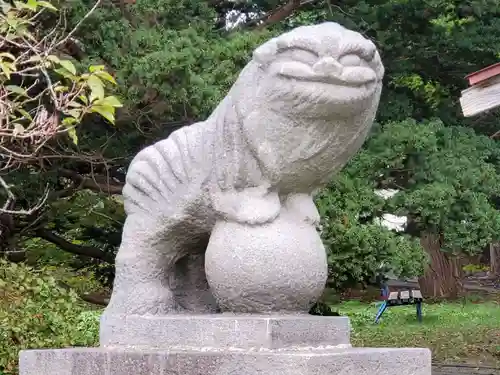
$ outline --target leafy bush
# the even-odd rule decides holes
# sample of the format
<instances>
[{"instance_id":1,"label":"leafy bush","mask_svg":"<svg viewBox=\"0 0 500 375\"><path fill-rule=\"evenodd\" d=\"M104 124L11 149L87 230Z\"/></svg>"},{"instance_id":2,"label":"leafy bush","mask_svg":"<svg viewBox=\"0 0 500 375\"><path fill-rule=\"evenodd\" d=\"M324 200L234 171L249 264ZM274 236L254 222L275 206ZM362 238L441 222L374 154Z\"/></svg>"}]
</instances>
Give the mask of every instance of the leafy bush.
<instances>
[{"instance_id":1,"label":"leafy bush","mask_svg":"<svg viewBox=\"0 0 500 375\"><path fill-rule=\"evenodd\" d=\"M95 346L98 341L99 311L89 311L86 305L80 300L75 292L59 286L56 280L51 276L52 272L44 269L36 270L23 265L11 263L0 259L0 373L9 374L17 373L18 352L23 349L38 348L57 348L75 346Z\"/></svg>"},{"instance_id":2,"label":"leafy bush","mask_svg":"<svg viewBox=\"0 0 500 375\"><path fill-rule=\"evenodd\" d=\"M338 290L360 283L368 284L380 273L391 273L397 276L416 276L422 273L426 258L422 249L416 240L389 230L375 221L384 213L384 200L375 194L374 187L364 180L354 178L346 173L342 174L317 196L316 201L322 220L322 229L321 233L328 255L330 285Z\"/></svg>"},{"instance_id":3,"label":"leafy bush","mask_svg":"<svg viewBox=\"0 0 500 375\"><path fill-rule=\"evenodd\" d=\"M489 271L490 267L488 265L474 264L468 264L464 266L463 265L462 270L465 272L470 274Z\"/></svg>"},{"instance_id":4,"label":"leafy bush","mask_svg":"<svg viewBox=\"0 0 500 375\"><path fill-rule=\"evenodd\" d=\"M398 193L388 200L387 212L400 216L411 217L411 223L405 232L415 236L431 233L442 237L441 249L450 252L476 254L490 243L498 240L500 231L500 217L495 197L500 196L500 175L498 168L500 157L500 148L495 140L477 133L473 129L455 126L447 126L441 121L436 119L417 122L411 118L404 121L384 124L379 133L370 138L363 149L354 157L347 168L349 175L369 181L374 189L397 189Z\"/></svg>"}]
</instances>

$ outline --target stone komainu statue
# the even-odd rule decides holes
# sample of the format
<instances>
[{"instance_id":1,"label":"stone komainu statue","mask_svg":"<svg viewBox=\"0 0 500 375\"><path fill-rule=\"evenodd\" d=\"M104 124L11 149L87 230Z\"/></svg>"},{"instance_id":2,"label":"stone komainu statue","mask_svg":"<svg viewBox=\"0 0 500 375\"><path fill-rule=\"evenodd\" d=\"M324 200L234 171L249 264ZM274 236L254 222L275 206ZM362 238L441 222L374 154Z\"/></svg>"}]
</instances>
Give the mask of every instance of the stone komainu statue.
<instances>
[{"instance_id":1,"label":"stone komainu statue","mask_svg":"<svg viewBox=\"0 0 500 375\"><path fill-rule=\"evenodd\" d=\"M116 260L116 274L113 292L106 314L162 314L185 311L194 312L215 312L217 306L208 286L204 265L206 248L216 220L225 220L254 226L271 222L276 219L285 204L295 207L297 214L314 224L320 220L311 195L327 183L361 147L373 122L379 100L384 69L374 44L360 35L335 23L299 27L267 42L255 50L253 58L243 70L228 94L207 120L177 130L166 139L142 150L131 163L123 193L127 215L122 242Z\"/></svg>"}]
</instances>

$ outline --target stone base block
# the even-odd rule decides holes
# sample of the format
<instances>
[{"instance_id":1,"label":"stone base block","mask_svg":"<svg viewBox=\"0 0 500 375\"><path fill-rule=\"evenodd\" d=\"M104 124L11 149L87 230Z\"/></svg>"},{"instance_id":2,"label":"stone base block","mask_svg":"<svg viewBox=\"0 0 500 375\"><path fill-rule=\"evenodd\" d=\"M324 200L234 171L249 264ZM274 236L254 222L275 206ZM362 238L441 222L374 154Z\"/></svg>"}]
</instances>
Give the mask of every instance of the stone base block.
<instances>
[{"instance_id":1,"label":"stone base block","mask_svg":"<svg viewBox=\"0 0 500 375\"><path fill-rule=\"evenodd\" d=\"M149 348L171 350L186 350L193 349L197 350L224 349L229 348L245 350L260 349L274 349L300 347L321 347L325 348L350 346L349 319L345 317L330 317L306 315L243 315L223 314L201 315L139 316L127 315L129 316L109 315L102 315L100 330L100 347L122 347Z\"/></svg>"},{"instance_id":2,"label":"stone base block","mask_svg":"<svg viewBox=\"0 0 500 375\"><path fill-rule=\"evenodd\" d=\"M20 375L431 375L431 355L428 349L375 349L365 348L330 350L274 350L253 352L245 351L167 351L163 350L149 351L134 349L84 348L48 350L29 350L20 352Z\"/></svg>"}]
</instances>

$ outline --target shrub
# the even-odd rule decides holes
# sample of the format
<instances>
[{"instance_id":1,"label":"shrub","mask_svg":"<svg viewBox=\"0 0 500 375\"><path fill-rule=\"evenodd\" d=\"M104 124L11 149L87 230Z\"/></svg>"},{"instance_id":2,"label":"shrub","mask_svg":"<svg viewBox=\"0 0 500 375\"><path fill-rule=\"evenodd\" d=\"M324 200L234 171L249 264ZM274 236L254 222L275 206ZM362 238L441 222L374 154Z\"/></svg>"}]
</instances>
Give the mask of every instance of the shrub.
<instances>
[{"instance_id":1,"label":"shrub","mask_svg":"<svg viewBox=\"0 0 500 375\"><path fill-rule=\"evenodd\" d=\"M328 256L329 278L329 287L340 290L360 284L369 284L374 283L378 274L387 275L391 274L397 277L409 277L421 274L426 260L425 254L419 244L414 238L394 232L377 222L384 212L384 200L376 195L373 186L368 182L343 172L316 197L316 201L321 217L321 234Z\"/></svg>"},{"instance_id":2,"label":"shrub","mask_svg":"<svg viewBox=\"0 0 500 375\"><path fill-rule=\"evenodd\" d=\"M34 269L29 267L0 260L0 374L17 374L17 368L18 352L23 349L46 348L57 348L75 346L95 346L98 341L99 311L87 311L88 307L80 300L75 292L61 287L46 269Z\"/></svg>"}]
</instances>

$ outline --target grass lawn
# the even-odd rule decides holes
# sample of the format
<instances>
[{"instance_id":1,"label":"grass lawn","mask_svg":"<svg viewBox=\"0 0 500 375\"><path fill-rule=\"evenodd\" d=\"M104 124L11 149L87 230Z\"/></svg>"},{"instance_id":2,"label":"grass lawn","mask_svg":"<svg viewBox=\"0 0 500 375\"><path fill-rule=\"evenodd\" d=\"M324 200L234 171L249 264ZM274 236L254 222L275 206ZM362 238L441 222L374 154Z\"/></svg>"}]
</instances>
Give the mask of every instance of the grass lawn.
<instances>
[{"instance_id":1,"label":"grass lawn","mask_svg":"<svg viewBox=\"0 0 500 375\"><path fill-rule=\"evenodd\" d=\"M433 355L433 360L438 363L465 363L500 367L500 304L494 301L484 302L447 302L432 304L423 304L423 322L418 324L414 306L406 306L387 309L378 325L373 323L379 303L363 303L356 301L347 301L333 306L342 314L351 318L352 332L351 337L353 346L370 347L422 347L431 348Z\"/></svg>"}]
</instances>

